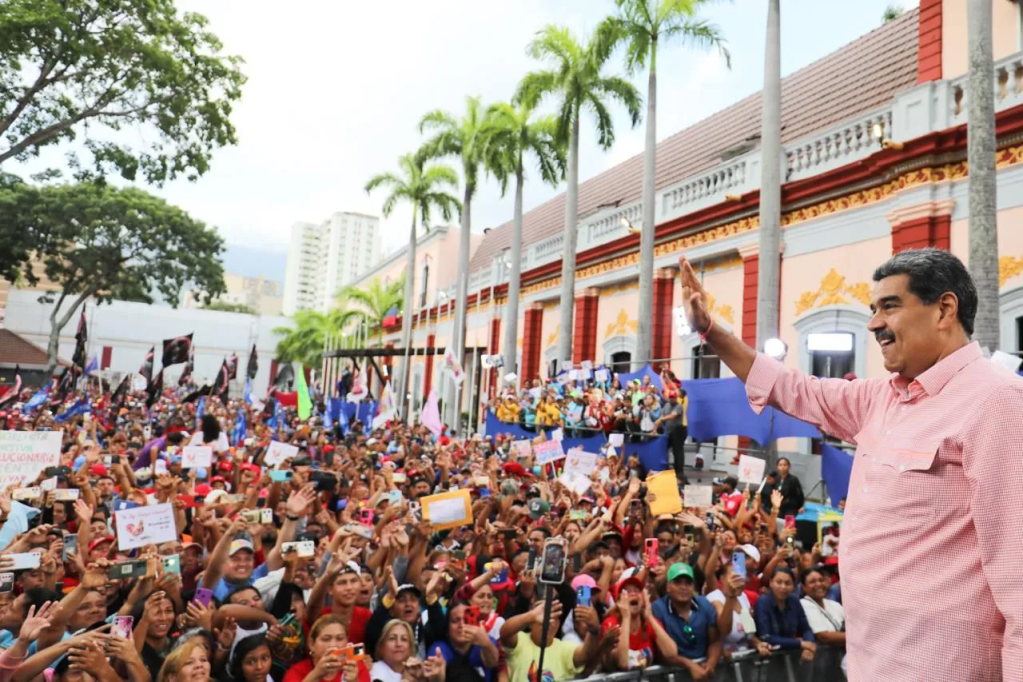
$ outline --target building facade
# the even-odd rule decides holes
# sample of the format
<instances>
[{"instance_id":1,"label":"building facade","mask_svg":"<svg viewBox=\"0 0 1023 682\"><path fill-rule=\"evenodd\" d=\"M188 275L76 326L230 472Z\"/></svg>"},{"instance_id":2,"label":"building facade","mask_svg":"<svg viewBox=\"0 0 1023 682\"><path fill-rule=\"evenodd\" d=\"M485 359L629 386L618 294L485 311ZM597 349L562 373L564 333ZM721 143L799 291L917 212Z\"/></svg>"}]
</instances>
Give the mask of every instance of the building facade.
<instances>
[{"instance_id":1,"label":"building facade","mask_svg":"<svg viewBox=\"0 0 1023 682\"><path fill-rule=\"evenodd\" d=\"M354 281L380 259L382 238L379 218L358 213L338 212L319 225L301 222L293 225L287 258L282 313L291 315L300 310L313 310L325 312L332 307L335 295L343 287Z\"/></svg>"},{"instance_id":2,"label":"building facade","mask_svg":"<svg viewBox=\"0 0 1023 682\"><path fill-rule=\"evenodd\" d=\"M268 279L262 276L256 277L246 277L242 275L231 273L224 274L225 293L217 297L214 301L236 305L246 306L256 314L274 316L281 315L283 303L280 284L276 281ZM180 305L186 308L202 308L204 304L196 300L191 291L185 291L182 295Z\"/></svg>"},{"instance_id":3,"label":"building facade","mask_svg":"<svg viewBox=\"0 0 1023 682\"><path fill-rule=\"evenodd\" d=\"M946 248L968 261L966 31L966 0L921 0L920 6L782 80L783 197L780 311L781 334L789 349L785 364L822 376L878 377L885 373L879 348L866 332L873 269L899 250L926 245ZM620 368L635 367L638 300L639 235L630 233L622 219L641 224L642 155L637 156L580 184L575 301L560 301L561 249L564 225L564 194L526 213L524 219L521 293L516 348L501 347L508 274L502 265L511 242L511 221L486 233L471 262L466 367L477 390L464 393L463 409L480 404L497 384L496 371L483 371L473 357L500 352L522 380L551 376L559 334L559 306L575 305L573 361L590 360ZM702 355L698 337L675 334L672 315L682 296L677 261L683 254L693 263L710 295L714 320L751 344L755 342L758 258L761 102L759 93L659 142L657 153L654 313L654 357L684 378L728 376L727 368ZM1023 109L1023 59L1019 3L993 0L997 137L999 260L1002 350L1023 352L1023 227ZM415 345L444 348L451 343L453 315L442 306L416 316ZM420 397L438 384L440 358L416 358L412 373L424 378ZM808 444L783 443L782 450L808 450ZM399 343L400 320L385 341Z\"/></svg>"}]
</instances>

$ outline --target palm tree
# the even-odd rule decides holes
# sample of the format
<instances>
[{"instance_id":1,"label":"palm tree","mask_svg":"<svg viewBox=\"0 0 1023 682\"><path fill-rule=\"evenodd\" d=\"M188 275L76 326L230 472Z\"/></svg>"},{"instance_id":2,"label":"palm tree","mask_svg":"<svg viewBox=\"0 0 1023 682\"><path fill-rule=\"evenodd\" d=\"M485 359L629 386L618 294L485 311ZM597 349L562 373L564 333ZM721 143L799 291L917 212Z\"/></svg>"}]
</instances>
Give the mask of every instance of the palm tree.
<instances>
[{"instance_id":1,"label":"palm tree","mask_svg":"<svg viewBox=\"0 0 1023 682\"><path fill-rule=\"evenodd\" d=\"M293 317L294 327L280 326L274 328L273 332L282 336L276 347L275 354L279 361L288 362L298 361L307 366L315 367L321 365L325 338L327 334L343 331L356 316L356 312L337 308L326 314L309 310L297 311Z\"/></svg>"},{"instance_id":2,"label":"palm tree","mask_svg":"<svg viewBox=\"0 0 1023 682\"><path fill-rule=\"evenodd\" d=\"M696 12L707 4L709 0L617 0L618 14L609 20L617 24L620 36L626 43L626 63L630 74L649 65L642 198L643 220L640 239L639 306L637 348L640 365L652 359L653 284L655 230L657 59L658 46L674 39L689 45L703 49L717 47L730 67L730 56L724 45L724 38L717 27L695 17Z\"/></svg>"},{"instance_id":3,"label":"palm tree","mask_svg":"<svg viewBox=\"0 0 1023 682\"><path fill-rule=\"evenodd\" d=\"M884 11L882 17L883 23L887 23L897 18L903 14L904 10L901 5L889 4Z\"/></svg>"},{"instance_id":4,"label":"palm tree","mask_svg":"<svg viewBox=\"0 0 1023 682\"><path fill-rule=\"evenodd\" d=\"M491 106L487 113L492 126L491 151L495 158L491 164L503 185L509 173L514 175L516 183L508 294L503 323L504 338L502 346L507 365L517 375L516 356L518 308L521 274L523 210L524 158L527 153L534 155L542 180L555 187L564 178L566 162L564 147L557 139L557 119L552 116L534 117L532 108L522 105L516 106L506 103L499 103Z\"/></svg>"},{"instance_id":5,"label":"palm tree","mask_svg":"<svg viewBox=\"0 0 1023 682\"><path fill-rule=\"evenodd\" d=\"M781 87L780 62L780 0L768 0L768 12L765 51L765 70L762 98L761 169L760 220L756 343L758 350L763 350L765 341L779 335L779 281L780 259L781 181Z\"/></svg>"},{"instance_id":6,"label":"palm tree","mask_svg":"<svg viewBox=\"0 0 1023 682\"><path fill-rule=\"evenodd\" d=\"M432 158L455 156L461 160L464 183L461 216L461 227L456 296L457 302L453 340L459 363L463 366L466 335L466 306L468 289L471 222L471 203L478 185L479 170L486 165L488 131L484 108L479 97L468 97L465 112L460 120L447 113L439 110L428 112L421 120L420 133L430 132L434 135L424 144L423 153ZM448 423L453 424L457 435L458 425L459 385L454 386L454 398L448 402L451 417Z\"/></svg>"},{"instance_id":7,"label":"palm tree","mask_svg":"<svg viewBox=\"0 0 1023 682\"><path fill-rule=\"evenodd\" d=\"M975 320L974 337L982 347L994 351L1000 346L998 250L995 148L994 79L992 41L992 7L990 1L969 0L967 22L968 32L969 72L967 88L968 112L969 222L969 268L976 283L978 294L978 308Z\"/></svg>"},{"instance_id":8,"label":"palm tree","mask_svg":"<svg viewBox=\"0 0 1023 682\"><path fill-rule=\"evenodd\" d=\"M614 142L613 122L607 108L607 100L618 100L628 109L633 127L639 123L641 106L640 96L634 86L624 78L603 75L602 71L619 37L618 30L613 22L604 22L587 45L582 46L566 27L549 26L540 31L528 49L529 55L548 62L552 69L529 73L520 84L514 100L532 108L545 98L555 98L558 112L557 139L568 147L565 231L563 249L560 330L557 360L559 364L572 358L575 265L578 222L578 168L580 117L586 108L596 117L599 144L602 149L608 150Z\"/></svg>"},{"instance_id":9,"label":"palm tree","mask_svg":"<svg viewBox=\"0 0 1023 682\"><path fill-rule=\"evenodd\" d=\"M398 378L399 413L402 420L406 417L406 400L409 365L409 349L411 345L412 320L414 311L417 234L417 220L421 217L424 231L429 232L431 214L434 209L438 209L445 221L450 221L455 210L460 210L461 206L457 199L446 192L445 187L456 188L458 184L457 174L450 166L442 164L426 165L427 158L421 151L414 154L406 154L399 158L400 175L384 173L373 176L366 185L367 194L380 187L385 187L389 192L382 207L384 217L390 216L398 202L406 202L412 205L412 220L408 245L404 299L402 322L402 344L404 355Z\"/></svg>"},{"instance_id":10,"label":"palm tree","mask_svg":"<svg viewBox=\"0 0 1023 682\"><path fill-rule=\"evenodd\" d=\"M336 297L340 308L351 311L353 319L367 322L371 327L376 325L378 342L383 338L383 322L392 308L397 308L400 314L402 310L407 273L403 272L399 278L392 282L383 282L380 277L374 278L362 288L351 285L342 288Z\"/></svg>"}]
</instances>

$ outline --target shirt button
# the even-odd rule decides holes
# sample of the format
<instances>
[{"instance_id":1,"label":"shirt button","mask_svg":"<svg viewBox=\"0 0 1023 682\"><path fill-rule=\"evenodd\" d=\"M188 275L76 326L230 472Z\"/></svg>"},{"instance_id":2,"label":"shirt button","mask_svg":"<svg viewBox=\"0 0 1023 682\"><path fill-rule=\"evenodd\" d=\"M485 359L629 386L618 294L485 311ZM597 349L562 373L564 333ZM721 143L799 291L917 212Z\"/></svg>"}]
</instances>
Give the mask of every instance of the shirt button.
<instances>
[{"instance_id":1,"label":"shirt button","mask_svg":"<svg viewBox=\"0 0 1023 682\"><path fill-rule=\"evenodd\" d=\"M907 406L903 405L901 408L901 411L905 411L907 410Z\"/></svg>"},{"instance_id":2,"label":"shirt button","mask_svg":"<svg viewBox=\"0 0 1023 682\"><path fill-rule=\"evenodd\" d=\"M866 494L868 493L868 488L866 487L865 486L862 490L863 493Z\"/></svg>"},{"instance_id":3,"label":"shirt button","mask_svg":"<svg viewBox=\"0 0 1023 682\"><path fill-rule=\"evenodd\" d=\"M898 468L898 469L900 472L905 471L905 465L900 464Z\"/></svg>"},{"instance_id":4,"label":"shirt button","mask_svg":"<svg viewBox=\"0 0 1023 682\"><path fill-rule=\"evenodd\" d=\"M886 431L885 434L890 436L893 433L891 429L890 429Z\"/></svg>"},{"instance_id":5,"label":"shirt button","mask_svg":"<svg viewBox=\"0 0 1023 682\"><path fill-rule=\"evenodd\" d=\"M877 462L877 458L876 457L872 457L872 462L875 463Z\"/></svg>"}]
</instances>

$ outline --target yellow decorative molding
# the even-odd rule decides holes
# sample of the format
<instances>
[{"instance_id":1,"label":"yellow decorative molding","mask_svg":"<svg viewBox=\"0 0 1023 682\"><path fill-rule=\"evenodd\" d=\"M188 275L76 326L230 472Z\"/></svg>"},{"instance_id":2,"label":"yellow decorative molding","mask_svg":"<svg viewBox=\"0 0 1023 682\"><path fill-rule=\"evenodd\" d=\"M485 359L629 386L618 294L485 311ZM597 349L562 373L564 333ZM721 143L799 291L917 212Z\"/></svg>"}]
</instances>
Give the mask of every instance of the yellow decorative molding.
<instances>
[{"instance_id":1,"label":"yellow decorative molding","mask_svg":"<svg viewBox=\"0 0 1023 682\"><path fill-rule=\"evenodd\" d=\"M560 301L556 299L548 300L541 303L543 310L548 310L560 307Z\"/></svg>"},{"instance_id":2,"label":"yellow decorative molding","mask_svg":"<svg viewBox=\"0 0 1023 682\"><path fill-rule=\"evenodd\" d=\"M557 342L560 334L560 324L558 324L553 332L548 336L546 344L547 348Z\"/></svg>"},{"instance_id":3,"label":"yellow decorative molding","mask_svg":"<svg viewBox=\"0 0 1023 682\"><path fill-rule=\"evenodd\" d=\"M804 291L797 300L795 314L797 316L812 308L819 308L831 305L845 304L849 303L848 296L869 306L870 302L870 286L866 283L846 284L845 277L838 273L835 269L831 269L822 279L820 288L816 291Z\"/></svg>"},{"instance_id":4,"label":"yellow decorative molding","mask_svg":"<svg viewBox=\"0 0 1023 682\"><path fill-rule=\"evenodd\" d=\"M731 324L734 324L734 313L731 305L718 306L716 300L712 295L708 294L707 297L707 306L711 314Z\"/></svg>"},{"instance_id":5,"label":"yellow decorative molding","mask_svg":"<svg viewBox=\"0 0 1023 682\"><path fill-rule=\"evenodd\" d=\"M620 335L626 335L630 331L635 334L638 330L638 321L634 320L630 320L628 314L625 309L621 309L615 321L608 325L605 335L605 340L613 336Z\"/></svg>"},{"instance_id":6,"label":"yellow decorative molding","mask_svg":"<svg viewBox=\"0 0 1023 682\"><path fill-rule=\"evenodd\" d=\"M1012 256L1004 256L999 258L999 287L1004 286L1008 280L1023 273L1023 258L1019 258Z\"/></svg>"}]
</instances>

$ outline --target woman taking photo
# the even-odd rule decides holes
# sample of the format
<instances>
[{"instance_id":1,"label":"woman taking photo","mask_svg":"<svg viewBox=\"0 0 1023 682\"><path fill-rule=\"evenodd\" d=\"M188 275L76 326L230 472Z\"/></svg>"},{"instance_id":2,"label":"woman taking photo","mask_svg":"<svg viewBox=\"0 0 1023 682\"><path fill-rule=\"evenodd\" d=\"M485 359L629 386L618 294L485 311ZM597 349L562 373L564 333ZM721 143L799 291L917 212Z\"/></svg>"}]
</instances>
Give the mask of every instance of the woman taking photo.
<instances>
[{"instance_id":1,"label":"woman taking photo","mask_svg":"<svg viewBox=\"0 0 1023 682\"><path fill-rule=\"evenodd\" d=\"M291 667L284 676L283 682L370 682L369 671L363 661L342 664L340 653L349 645L345 622L339 615L331 614L319 618L312 626L308 639L309 657Z\"/></svg>"}]
</instances>

